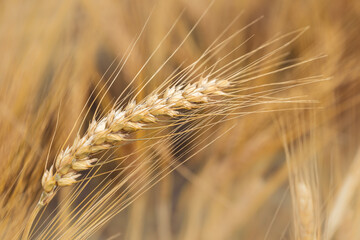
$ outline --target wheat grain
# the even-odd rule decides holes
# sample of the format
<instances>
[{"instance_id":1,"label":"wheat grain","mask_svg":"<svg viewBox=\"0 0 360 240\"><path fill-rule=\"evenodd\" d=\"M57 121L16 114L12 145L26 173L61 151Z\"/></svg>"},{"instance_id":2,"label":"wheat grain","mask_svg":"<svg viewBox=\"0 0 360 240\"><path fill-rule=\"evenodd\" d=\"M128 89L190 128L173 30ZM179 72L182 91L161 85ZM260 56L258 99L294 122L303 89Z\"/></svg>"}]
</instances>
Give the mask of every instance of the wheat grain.
<instances>
[{"instance_id":1,"label":"wheat grain","mask_svg":"<svg viewBox=\"0 0 360 240\"><path fill-rule=\"evenodd\" d=\"M74 140L73 144L60 152L51 168L45 171L42 178L42 182L43 192L39 201L39 205L43 206L47 204L55 194L56 187L59 187L72 185L77 182L77 178L81 176L81 171L92 168L97 159L92 157L93 154L109 149L115 144L125 140L128 134L139 130L148 124L157 122L157 116L162 116L174 117L179 114L178 110L183 109L189 110L197 107L204 103L209 103L209 96L224 95L222 90L230 86L230 82L226 80L210 79L207 77L200 79L197 83L191 84L174 86L166 89L161 97L155 93L150 95L138 104L134 101L130 102L124 109L113 110L105 117L99 121L93 120L83 138L79 136Z\"/></svg>"}]
</instances>

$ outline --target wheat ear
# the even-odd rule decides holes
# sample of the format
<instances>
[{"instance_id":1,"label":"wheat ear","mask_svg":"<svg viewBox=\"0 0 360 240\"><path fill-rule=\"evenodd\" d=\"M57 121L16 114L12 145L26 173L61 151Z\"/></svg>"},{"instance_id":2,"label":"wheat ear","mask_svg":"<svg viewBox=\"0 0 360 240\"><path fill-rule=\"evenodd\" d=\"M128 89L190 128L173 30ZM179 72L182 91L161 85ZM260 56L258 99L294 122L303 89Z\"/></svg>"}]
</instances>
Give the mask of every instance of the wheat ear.
<instances>
[{"instance_id":1,"label":"wheat ear","mask_svg":"<svg viewBox=\"0 0 360 240\"><path fill-rule=\"evenodd\" d=\"M300 235L302 240L312 240L316 239L315 226L314 204L312 195L311 190L308 185L303 182L299 182L297 183L296 184L296 189L298 200L300 227Z\"/></svg>"},{"instance_id":2,"label":"wheat ear","mask_svg":"<svg viewBox=\"0 0 360 240\"><path fill-rule=\"evenodd\" d=\"M226 80L210 79L206 77L193 84L180 85L167 88L161 96L155 93L151 94L138 104L134 101L130 102L124 109L113 110L105 117L99 121L92 121L86 133L83 137L78 136L74 141L73 144L60 152L51 168L45 171L42 178L42 184L43 192L39 201L39 206L44 206L53 198L57 187L73 185L81 175L81 171L92 168L97 160L92 155L108 149L119 142L126 140L128 134L140 130L149 124L157 122L157 117L162 115L173 118L179 115L178 110L185 109L189 110L200 106L201 104L209 102L209 97L219 95L225 95L222 90L230 86L230 82Z\"/></svg>"}]
</instances>

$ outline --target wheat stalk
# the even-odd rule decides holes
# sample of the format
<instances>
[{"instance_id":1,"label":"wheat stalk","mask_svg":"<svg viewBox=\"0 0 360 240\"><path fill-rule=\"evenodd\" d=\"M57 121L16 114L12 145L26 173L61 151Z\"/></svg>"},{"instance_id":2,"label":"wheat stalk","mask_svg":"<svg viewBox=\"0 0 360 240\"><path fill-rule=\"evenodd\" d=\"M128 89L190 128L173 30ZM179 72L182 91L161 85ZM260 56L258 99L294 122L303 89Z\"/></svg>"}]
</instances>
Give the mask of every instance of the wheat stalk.
<instances>
[{"instance_id":1,"label":"wheat stalk","mask_svg":"<svg viewBox=\"0 0 360 240\"><path fill-rule=\"evenodd\" d=\"M77 183L77 178L81 176L80 172L92 168L97 159L92 157L93 154L110 149L113 145L125 140L130 133L143 129L146 125L157 122L157 117L162 116L175 117L179 115L178 110L183 109L189 110L199 107L201 104L209 102L209 97L219 95L225 95L222 90L230 86L230 82L227 80L211 79L202 77L197 83L191 84L174 86L166 89L161 97L155 93L150 95L138 104L134 101L130 102L124 109L113 110L106 116L99 121L93 120L86 133L83 137L77 136L72 145L61 151L58 155L50 169L45 171L42 178L42 184L43 192L39 201L40 207L48 204L55 194L57 187L69 186Z\"/></svg>"},{"instance_id":2,"label":"wheat stalk","mask_svg":"<svg viewBox=\"0 0 360 240\"><path fill-rule=\"evenodd\" d=\"M360 177L360 148L358 148L357 152L351 166L348 171L347 175L339 190L335 198L334 203L332 207L328 217L327 228L326 227L327 233L327 237L331 240L340 226L349 205L350 205L351 201L354 197L356 190L359 185Z\"/></svg>"}]
</instances>

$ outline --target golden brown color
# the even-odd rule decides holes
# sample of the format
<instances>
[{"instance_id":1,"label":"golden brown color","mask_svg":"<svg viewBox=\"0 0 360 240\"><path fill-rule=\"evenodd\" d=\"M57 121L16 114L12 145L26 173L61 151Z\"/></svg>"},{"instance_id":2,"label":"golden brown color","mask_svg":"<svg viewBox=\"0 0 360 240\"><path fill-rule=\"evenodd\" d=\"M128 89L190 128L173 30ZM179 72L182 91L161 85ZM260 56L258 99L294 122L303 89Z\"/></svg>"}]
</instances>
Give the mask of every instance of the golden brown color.
<instances>
[{"instance_id":1,"label":"golden brown color","mask_svg":"<svg viewBox=\"0 0 360 240\"><path fill-rule=\"evenodd\" d=\"M360 202L358 174L360 137L359 85L360 39L360 2L355 0L339 1L332 0L300 1L215 1L213 5L208 1L154 1L50 1L40 0L32 1L6 0L0 2L0 168L0 239L19 239L26 226L31 226L29 239L314 239L360 239ZM155 124L133 133L124 143L75 164L72 168L83 173L71 187L58 188L54 199L38 213L35 219L29 218L42 193L41 179L46 169L55 164L61 150L77 141L77 135L85 136L93 120L100 121L114 109L124 108L132 99L139 103L165 82L169 85L188 84L211 74L217 79L232 78L237 85L230 93L235 96L229 101L215 100L210 108L182 110L173 118L159 118ZM54 188L44 184L47 192ZM176 81L184 76L184 82Z\"/></svg>"}]
</instances>

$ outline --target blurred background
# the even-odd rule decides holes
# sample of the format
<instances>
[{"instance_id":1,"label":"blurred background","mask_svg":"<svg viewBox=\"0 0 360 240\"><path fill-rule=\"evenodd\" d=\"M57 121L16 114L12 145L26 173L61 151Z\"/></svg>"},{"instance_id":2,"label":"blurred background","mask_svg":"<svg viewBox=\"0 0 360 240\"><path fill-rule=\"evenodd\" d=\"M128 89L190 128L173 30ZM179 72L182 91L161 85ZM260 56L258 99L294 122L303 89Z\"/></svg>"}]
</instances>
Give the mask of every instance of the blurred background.
<instances>
[{"instance_id":1,"label":"blurred background","mask_svg":"<svg viewBox=\"0 0 360 240\"><path fill-rule=\"evenodd\" d=\"M293 31L309 27L299 38L287 47L284 55L277 55L278 68L286 67L286 60L304 61L321 55L326 57L278 73L259 77L270 69L260 69L258 78L248 86L322 75L330 79L290 88L282 96L303 96L317 102L306 108L291 106L292 110L267 113L252 109L251 113L215 126L215 141L198 153L207 143L202 142L203 137L193 141L186 135L163 142L163 149L157 155L160 163L158 169L165 168L171 162L179 166L160 178L164 178L145 192L118 213L90 230L77 222L85 216L72 205L60 204L75 190L67 187L61 190L40 218L37 229L47 229L49 233L61 230L48 228L46 216L60 219L56 225L69 235L36 235L46 239L73 239L77 238L90 239L307 239L360 239L360 191L360 153L359 109L360 97L359 65L360 57L360 0L315 0L233 1L227 0L207 1L171 0L95 1L91 0L37 1L3 0L0 4L0 164L2 171L0 178L0 235L2 239L12 239L29 216L41 193L41 178L48 152L51 162L67 140L72 142L78 128L83 134L97 107L105 114L122 93L131 97L131 91L139 87L162 67L151 82L139 92L138 99L142 99L174 72L196 61L220 34L228 27L223 40L240 29L244 29L211 59L212 63L241 44L233 59L249 52L271 39ZM112 153L114 158L126 155L138 148L141 142L121 147ZM287 42L282 41L258 53L265 54ZM115 77L116 65L128 57L127 62ZM100 184L103 177L93 179L88 183L90 188ZM76 200L78 205L90 191L85 189ZM138 173L142 183L148 181L145 170ZM263 109L274 109L273 105L264 104ZM51 140L56 129L56 136L49 152ZM113 85L109 85L108 79L115 79ZM82 126L77 118L86 120ZM103 172L113 167L110 163ZM225 132L231 126L236 126L229 132ZM182 152L173 151L180 146ZM249 61L253 61L259 56L255 55ZM71 225L61 225L65 221Z\"/></svg>"}]
</instances>

